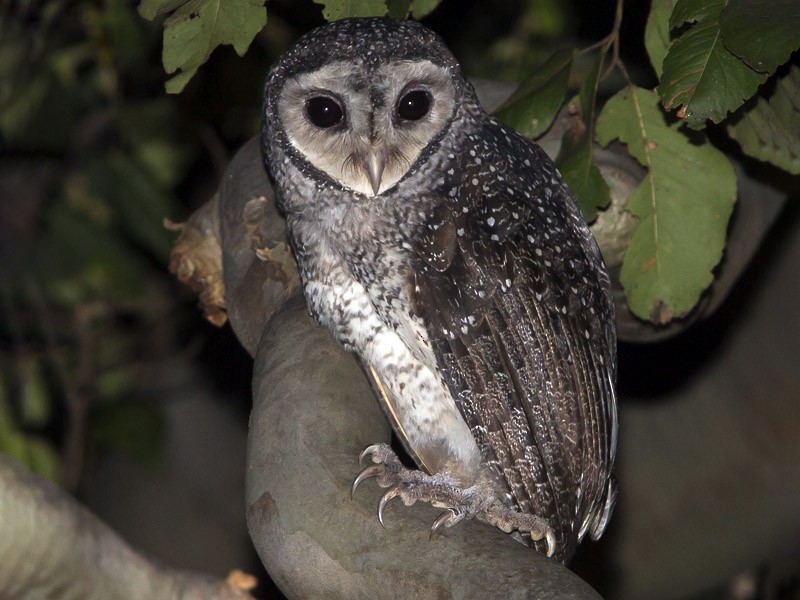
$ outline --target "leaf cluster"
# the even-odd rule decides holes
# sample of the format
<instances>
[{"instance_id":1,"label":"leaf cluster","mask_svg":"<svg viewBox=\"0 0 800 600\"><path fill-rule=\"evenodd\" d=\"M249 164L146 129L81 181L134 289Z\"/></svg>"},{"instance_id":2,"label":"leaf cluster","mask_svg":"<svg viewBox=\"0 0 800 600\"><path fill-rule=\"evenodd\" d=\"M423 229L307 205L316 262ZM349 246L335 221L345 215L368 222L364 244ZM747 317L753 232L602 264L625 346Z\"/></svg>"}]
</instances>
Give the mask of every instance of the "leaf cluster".
<instances>
[{"instance_id":1,"label":"leaf cluster","mask_svg":"<svg viewBox=\"0 0 800 600\"><path fill-rule=\"evenodd\" d=\"M534 139L548 128L564 100L579 59L588 53L594 56L591 69L583 71L579 94L567 104L575 118L564 136L557 162L589 222L609 203L609 192L592 158L593 143L607 145L617 139L646 170L645 178L627 202L626 209L637 218L619 274L631 312L658 325L689 314L713 280L713 271L723 256L726 232L737 194L736 175L729 159L710 140L706 130L712 126L717 139L734 138L745 155L771 163L795 175L800 173L798 120L800 69L787 61L800 45L800 5L795 2L769 2L757 0L653 0L643 40L659 81L654 90L635 86L619 56L622 3L618 3L616 25L610 35L594 47L568 55L561 50L525 81L497 116ZM597 112L599 81L616 71L623 73L623 87Z\"/></svg>"},{"instance_id":2,"label":"leaf cluster","mask_svg":"<svg viewBox=\"0 0 800 600\"><path fill-rule=\"evenodd\" d=\"M794 174L800 173L798 100L799 68L786 64L800 44L800 4L791 0L652 0L643 40L659 83L653 90L635 86L620 58L620 32L624 5L618 1L613 31L602 41L589 49L559 51L530 70L511 99L499 110L498 117L533 139L545 133L564 103L573 117L556 160L589 222L610 203L610 191L594 160L594 146L619 140L648 173L626 207L638 219L620 273L631 312L660 325L690 312L712 280L713 270L723 255L726 230L736 197L736 179L730 161L710 142L705 129L721 124L723 133L738 142L744 154L773 164ZM138 11L147 18L164 15L164 63L167 72L176 74L167 84L168 91L179 91L218 44L231 44L241 55L267 19L263 0L142 0ZM425 17L438 7L438 0L316 0L326 21L355 16ZM525 55L523 47L545 30L530 25L554 14L562 24L570 16L547 0L528 0L512 35L495 44L491 49ZM600 111L599 89L612 73L622 73L613 96ZM567 96L579 76L577 95Z\"/></svg>"}]
</instances>

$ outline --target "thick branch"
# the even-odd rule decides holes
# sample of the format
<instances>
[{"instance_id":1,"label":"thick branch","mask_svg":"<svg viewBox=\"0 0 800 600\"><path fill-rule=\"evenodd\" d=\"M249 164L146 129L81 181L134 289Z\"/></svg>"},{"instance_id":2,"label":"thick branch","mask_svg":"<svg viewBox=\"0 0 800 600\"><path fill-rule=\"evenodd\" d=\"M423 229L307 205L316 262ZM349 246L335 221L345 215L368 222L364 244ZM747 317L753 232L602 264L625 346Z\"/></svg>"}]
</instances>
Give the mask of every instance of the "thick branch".
<instances>
[{"instance_id":1,"label":"thick branch","mask_svg":"<svg viewBox=\"0 0 800 600\"><path fill-rule=\"evenodd\" d=\"M9 457L0 453L0 566L0 597L5 599L30 598L101 600L146 600L157 598L180 600L207 599L232 600L250 598L248 593L221 580L197 573L175 570L157 564L137 553L114 532L58 487L31 472Z\"/></svg>"},{"instance_id":2,"label":"thick branch","mask_svg":"<svg viewBox=\"0 0 800 600\"><path fill-rule=\"evenodd\" d=\"M407 508L397 501L385 510L386 529L381 528L375 512L381 490L373 483L364 483L350 500L350 486L359 469L358 454L368 444L390 440L390 429L358 365L310 317L301 298L297 297L272 319L261 341L254 366L254 405L249 438L247 492L248 520L251 536L269 573L289 598L541 598L597 599L596 593L569 570L487 525L469 520L428 538L429 526L442 510L419 504Z\"/></svg>"}]
</instances>

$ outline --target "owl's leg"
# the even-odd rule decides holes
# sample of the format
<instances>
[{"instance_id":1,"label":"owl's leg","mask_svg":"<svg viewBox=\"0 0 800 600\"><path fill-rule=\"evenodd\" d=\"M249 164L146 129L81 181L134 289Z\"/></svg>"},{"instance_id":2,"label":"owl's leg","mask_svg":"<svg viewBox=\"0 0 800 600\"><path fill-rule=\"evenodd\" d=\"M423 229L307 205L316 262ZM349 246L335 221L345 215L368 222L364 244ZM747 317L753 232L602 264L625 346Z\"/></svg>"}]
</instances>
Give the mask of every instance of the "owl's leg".
<instances>
[{"instance_id":1,"label":"owl's leg","mask_svg":"<svg viewBox=\"0 0 800 600\"><path fill-rule=\"evenodd\" d=\"M431 525L431 536L442 526L449 527L466 518L476 518L495 526L507 533L518 531L530 534L534 541L546 539L548 556L552 556L555 550L555 536L547 521L539 517L513 510L501 502L494 491L487 485L478 484L463 488L446 472L429 475L419 470L410 470L405 467L388 444L378 444L367 447L360 455L360 461L369 455L375 464L364 468L354 480L351 492L355 493L356 489L366 478L375 477L379 486L389 489L381 496L378 507L379 522L384 525L383 512L387 503L398 496L407 507L419 500L447 509Z\"/></svg>"}]
</instances>

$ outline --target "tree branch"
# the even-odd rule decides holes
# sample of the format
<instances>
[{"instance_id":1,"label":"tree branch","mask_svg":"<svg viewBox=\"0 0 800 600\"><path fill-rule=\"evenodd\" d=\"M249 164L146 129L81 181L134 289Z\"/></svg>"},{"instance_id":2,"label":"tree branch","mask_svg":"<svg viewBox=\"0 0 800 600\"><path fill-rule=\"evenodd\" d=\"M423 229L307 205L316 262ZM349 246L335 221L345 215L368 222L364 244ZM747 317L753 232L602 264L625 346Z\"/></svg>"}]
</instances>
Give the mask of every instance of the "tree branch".
<instances>
[{"instance_id":1,"label":"tree branch","mask_svg":"<svg viewBox=\"0 0 800 600\"><path fill-rule=\"evenodd\" d=\"M154 598L169 600L215 599L222 600L240 600L251 597L247 592L221 580L197 573L172 569L155 563L136 552L106 525L59 488L35 474L4 454L0 454L0 558L0 597L5 599L26 598L105 600L148 600Z\"/></svg>"}]
</instances>

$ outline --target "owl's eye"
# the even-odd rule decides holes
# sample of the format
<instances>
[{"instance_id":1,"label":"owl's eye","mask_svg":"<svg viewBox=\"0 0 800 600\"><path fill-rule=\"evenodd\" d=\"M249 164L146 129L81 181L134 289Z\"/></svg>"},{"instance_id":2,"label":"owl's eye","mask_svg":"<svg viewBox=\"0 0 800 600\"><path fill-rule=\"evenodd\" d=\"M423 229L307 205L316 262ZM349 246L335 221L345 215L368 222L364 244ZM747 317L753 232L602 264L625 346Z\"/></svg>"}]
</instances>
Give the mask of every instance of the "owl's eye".
<instances>
[{"instance_id":1,"label":"owl's eye","mask_svg":"<svg viewBox=\"0 0 800 600\"><path fill-rule=\"evenodd\" d=\"M430 110L432 103L432 98L430 92L423 90L412 90L403 95L398 102L396 108L396 113L401 119L411 121L416 121L421 119L427 115Z\"/></svg>"},{"instance_id":2,"label":"owl's eye","mask_svg":"<svg viewBox=\"0 0 800 600\"><path fill-rule=\"evenodd\" d=\"M344 112L339 103L334 99L328 96L314 96L307 99L305 105L305 113L308 120L314 125L321 128L330 128L342 122L344 118Z\"/></svg>"}]
</instances>

